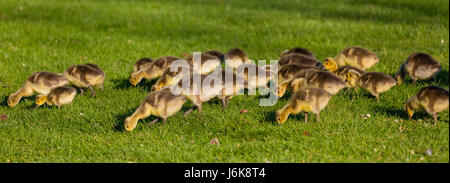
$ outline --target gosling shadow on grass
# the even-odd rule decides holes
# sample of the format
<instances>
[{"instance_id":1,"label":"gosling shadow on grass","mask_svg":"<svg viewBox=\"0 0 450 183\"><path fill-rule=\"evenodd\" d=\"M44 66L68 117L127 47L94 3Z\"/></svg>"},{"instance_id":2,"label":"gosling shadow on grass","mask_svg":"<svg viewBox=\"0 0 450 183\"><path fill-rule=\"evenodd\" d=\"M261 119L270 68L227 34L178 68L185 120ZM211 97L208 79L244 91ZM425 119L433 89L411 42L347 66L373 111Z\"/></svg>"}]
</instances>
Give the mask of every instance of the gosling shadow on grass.
<instances>
[{"instance_id":1,"label":"gosling shadow on grass","mask_svg":"<svg viewBox=\"0 0 450 183\"><path fill-rule=\"evenodd\" d=\"M135 86L134 86L130 83L129 79L112 79L111 82L113 83L114 87L114 89L123 89L138 88L142 88L146 90L147 91L151 91L151 87L155 84L157 80L155 79L150 81L143 79L140 83Z\"/></svg>"},{"instance_id":2,"label":"gosling shadow on grass","mask_svg":"<svg viewBox=\"0 0 450 183\"><path fill-rule=\"evenodd\" d=\"M395 106L388 106L380 105L377 105L373 106L375 113L383 114L398 118L404 119L408 119L408 116L406 112L400 108L399 108Z\"/></svg>"},{"instance_id":3,"label":"gosling shadow on grass","mask_svg":"<svg viewBox=\"0 0 450 183\"><path fill-rule=\"evenodd\" d=\"M279 125L277 121L276 120L276 111L269 111L271 112L266 112L264 116L264 120L263 121L267 123L269 123L273 125Z\"/></svg>"}]
</instances>

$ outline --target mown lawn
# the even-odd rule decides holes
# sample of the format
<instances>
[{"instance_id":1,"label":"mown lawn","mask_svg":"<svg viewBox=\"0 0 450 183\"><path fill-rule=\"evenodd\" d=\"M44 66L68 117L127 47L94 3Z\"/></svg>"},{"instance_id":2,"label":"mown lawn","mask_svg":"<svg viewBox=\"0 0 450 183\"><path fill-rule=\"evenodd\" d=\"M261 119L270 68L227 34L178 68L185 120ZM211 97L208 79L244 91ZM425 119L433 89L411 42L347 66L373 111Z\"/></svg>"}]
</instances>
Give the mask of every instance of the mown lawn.
<instances>
[{"instance_id":1,"label":"mown lawn","mask_svg":"<svg viewBox=\"0 0 450 183\"><path fill-rule=\"evenodd\" d=\"M377 0L368 2L359 0L334 1L330 0L287 1L235 0L225 2L217 0L172 1L103 1L1 0L0 8L0 113L9 116L0 121L0 162L285 162L449 162L449 111L440 113L437 126L431 125L432 116L418 112L413 120L409 120L402 107L406 99L422 87L432 84L449 89L449 2L445 0L428 1L410 0ZM383 94L379 103L366 92L361 92L354 98L355 92L340 93L332 98L327 107L321 114L321 122L317 123L311 116L309 123L303 123L303 115L291 116L282 127L275 122L275 111L287 103L289 96L284 96L275 106L263 107L258 105L260 96L241 95L231 99L229 108L223 110L218 99L203 105L203 117L198 117L196 112L187 117L182 117L182 112L170 118L164 127L161 123L148 127L147 123L155 118L150 117L140 122L133 132L122 131L123 120L134 111L148 92L153 81L142 82L138 87L131 87L128 78L134 62L140 57L181 56L184 52L201 51L216 49L224 52L233 47L243 48L252 60L276 60L282 51L297 46L304 47L314 52L320 60L333 56L346 47L354 45L363 46L378 53L381 61L369 70L394 75L403 61L413 52L425 52L431 54L442 63L443 70L434 82L422 81L413 86L410 81ZM98 98L91 98L89 93L76 96L73 105L60 108L34 108L34 97L25 98L16 106L11 108L5 103L8 95L18 90L31 73L42 70L54 72L61 72L71 65L88 62L97 63L107 74L104 92L97 90ZM219 138L220 145L213 145L209 143L212 138ZM239 114L240 109L249 109L247 114ZM186 110L193 105L188 102L182 110ZM371 118L363 119L363 114L370 114ZM426 150L432 150L432 155L427 155Z\"/></svg>"}]
</instances>

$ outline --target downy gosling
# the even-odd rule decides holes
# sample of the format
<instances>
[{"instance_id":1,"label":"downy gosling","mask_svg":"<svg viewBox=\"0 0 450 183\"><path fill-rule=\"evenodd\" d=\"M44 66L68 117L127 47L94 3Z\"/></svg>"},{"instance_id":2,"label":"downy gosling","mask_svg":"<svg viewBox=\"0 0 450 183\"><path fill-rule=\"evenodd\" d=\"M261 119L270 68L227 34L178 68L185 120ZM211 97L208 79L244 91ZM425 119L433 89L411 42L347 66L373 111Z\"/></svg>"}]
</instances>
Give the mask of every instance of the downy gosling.
<instances>
[{"instance_id":1,"label":"downy gosling","mask_svg":"<svg viewBox=\"0 0 450 183\"><path fill-rule=\"evenodd\" d=\"M124 127L126 131L132 131L137 125L138 120L146 118L151 115L163 118L163 124L166 124L167 118L171 116L180 111L183 105L186 101L185 97L178 95L174 95L170 90L170 88L165 88L159 91L152 92L146 96L140 105L132 115L126 118L124 123ZM159 119L154 119L149 125L156 123Z\"/></svg>"},{"instance_id":2,"label":"downy gosling","mask_svg":"<svg viewBox=\"0 0 450 183\"><path fill-rule=\"evenodd\" d=\"M430 55L429 54L421 53L415 53L411 55L406 59L406 60L401 66L398 72L396 73L395 78L396 78L399 85L402 84L403 80L404 80L407 73L413 81L413 85L414 84L419 80L434 79L436 75L440 72L442 68L440 63Z\"/></svg>"},{"instance_id":3,"label":"downy gosling","mask_svg":"<svg viewBox=\"0 0 450 183\"><path fill-rule=\"evenodd\" d=\"M49 106L55 105L59 107L62 105L68 104L72 104L72 102L77 93L76 89L72 87L66 86L62 86L54 88L53 88L48 95L38 95L36 98L36 102L37 108L45 103Z\"/></svg>"},{"instance_id":4,"label":"downy gosling","mask_svg":"<svg viewBox=\"0 0 450 183\"><path fill-rule=\"evenodd\" d=\"M11 107L15 106L19 102L22 97L27 97L33 95L36 91L36 93L44 95L48 95L53 87L63 86L69 83L69 81L61 74L54 73L50 72L40 71L42 72L36 72L30 75L27 79L25 83L19 90L12 94L10 94L7 100L7 104Z\"/></svg>"},{"instance_id":5,"label":"downy gosling","mask_svg":"<svg viewBox=\"0 0 450 183\"><path fill-rule=\"evenodd\" d=\"M164 56L152 62L147 66L137 71L131 73L130 78L130 83L134 86L141 82L142 79L144 78L148 80L152 80L161 76L165 69L169 68L172 63L177 60L180 60L180 58L171 56Z\"/></svg>"},{"instance_id":6,"label":"downy gosling","mask_svg":"<svg viewBox=\"0 0 450 183\"><path fill-rule=\"evenodd\" d=\"M374 65L379 62L379 59L377 55L373 52L364 48L354 46L356 47L349 47L345 49L340 53L337 55L335 59L332 58L328 58L325 60L329 60L335 62L339 67L342 66L349 65L355 67L364 71L370 68Z\"/></svg>"},{"instance_id":7,"label":"downy gosling","mask_svg":"<svg viewBox=\"0 0 450 183\"><path fill-rule=\"evenodd\" d=\"M83 95L84 91L83 87L84 88L89 88L93 97L96 97L96 94L93 88L93 86L98 86L103 91L104 88L103 85L105 79L105 75L103 71L97 65L93 64L83 64L81 65L73 65L71 66L63 73L65 77L69 80L69 82L75 86L80 88L80 94Z\"/></svg>"},{"instance_id":8,"label":"downy gosling","mask_svg":"<svg viewBox=\"0 0 450 183\"><path fill-rule=\"evenodd\" d=\"M287 104L281 109L276 112L276 118L277 122L281 125L285 122L290 114L297 114L301 112L305 112L305 122L309 121L308 120L308 112L313 112L316 116L317 122L319 122L320 118L319 114L321 110L322 110L326 107L328 103L332 96L327 92L319 88L304 88L294 93L290 100L288 104Z\"/></svg>"},{"instance_id":9,"label":"downy gosling","mask_svg":"<svg viewBox=\"0 0 450 183\"><path fill-rule=\"evenodd\" d=\"M395 85L396 85L396 83L395 79L390 76L380 72L367 72L361 75L357 72L356 72L351 71L347 73L346 81L348 81L352 87L357 86L365 89L371 93L372 95L376 97L377 101L378 103L379 101L379 94L380 94L387 91Z\"/></svg>"},{"instance_id":10,"label":"downy gosling","mask_svg":"<svg viewBox=\"0 0 450 183\"><path fill-rule=\"evenodd\" d=\"M433 115L434 121L435 126L437 122L437 113L441 112L449 108L449 91L443 88L436 86L428 86L420 89L418 91L413 97L409 98L404 106L404 108L408 114L410 120L412 118L415 111L420 110L425 110L429 114Z\"/></svg>"}]
</instances>

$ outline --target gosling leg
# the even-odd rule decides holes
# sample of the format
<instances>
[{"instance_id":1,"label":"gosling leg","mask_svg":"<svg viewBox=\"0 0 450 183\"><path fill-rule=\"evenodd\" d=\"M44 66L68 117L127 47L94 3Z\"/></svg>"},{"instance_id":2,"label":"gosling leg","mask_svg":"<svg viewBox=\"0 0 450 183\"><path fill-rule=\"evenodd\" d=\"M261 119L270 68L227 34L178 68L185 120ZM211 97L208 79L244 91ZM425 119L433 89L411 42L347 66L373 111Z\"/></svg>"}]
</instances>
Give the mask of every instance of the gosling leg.
<instances>
[{"instance_id":1,"label":"gosling leg","mask_svg":"<svg viewBox=\"0 0 450 183\"><path fill-rule=\"evenodd\" d=\"M197 107L195 104L194 106L183 114L183 118L184 117L190 114L193 110L197 109Z\"/></svg>"},{"instance_id":2,"label":"gosling leg","mask_svg":"<svg viewBox=\"0 0 450 183\"><path fill-rule=\"evenodd\" d=\"M159 119L157 118L149 123L148 124L147 126L150 126L156 123Z\"/></svg>"},{"instance_id":3,"label":"gosling leg","mask_svg":"<svg viewBox=\"0 0 450 183\"><path fill-rule=\"evenodd\" d=\"M83 95L84 93L84 89L83 88L79 88L80 90L80 95Z\"/></svg>"},{"instance_id":4,"label":"gosling leg","mask_svg":"<svg viewBox=\"0 0 450 183\"><path fill-rule=\"evenodd\" d=\"M306 112L304 112L304 114L305 118L304 116L305 123L308 122L308 113Z\"/></svg>"},{"instance_id":5,"label":"gosling leg","mask_svg":"<svg viewBox=\"0 0 450 183\"><path fill-rule=\"evenodd\" d=\"M167 121L167 118L164 118L163 121L163 125L165 125Z\"/></svg>"},{"instance_id":6,"label":"gosling leg","mask_svg":"<svg viewBox=\"0 0 450 183\"><path fill-rule=\"evenodd\" d=\"M437 123L437 114L435 111L433 114L434 121L433 125L436 125Z\"/></svg>"},{"instance_id":7,"label":"gosling leg","mask_svg":"<svg viewBox=\"0 0 450 183\"><path fill-rule=\"evenodd\" d=\"M93 89L91 85L88 86L88 87L90 90L92 94L92 97L96 97L95 91Z\"/></svg>"},{"instance_id":8,"label":"gosling leg","mask_svg":"<svg viewBox=\"0 0 450 183\"><path fill-rule=\"evenodd\" d=\"M98 86L100 86L102 93L104 89L103 83L102 83Z\"/></svg>"},{"instance_id":9,"label":"gosling leg","mask_svg":"<svg viewBox=\"0 0 450 183\"><path fill-rule=\"evenodd\" d=\"M317 122L320 122L320 117L319 113L316 113L316 116Z\"/></svg>"}]
</instances>

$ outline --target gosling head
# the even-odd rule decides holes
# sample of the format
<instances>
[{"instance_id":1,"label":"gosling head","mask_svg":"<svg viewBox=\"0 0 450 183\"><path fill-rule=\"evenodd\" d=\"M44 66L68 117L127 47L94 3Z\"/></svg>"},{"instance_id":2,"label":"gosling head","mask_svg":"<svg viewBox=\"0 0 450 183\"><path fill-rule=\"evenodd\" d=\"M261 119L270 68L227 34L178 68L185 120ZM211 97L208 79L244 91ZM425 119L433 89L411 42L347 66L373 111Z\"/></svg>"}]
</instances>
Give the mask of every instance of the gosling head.
<instances>
[{"instance_id":1,"label":"gosling head","mask_svg":"<svg viewBox=\"0 0 450 183\"><path fill-rule=\"evenodd\" d=\"M131 117L127 117L125 120L124 125L125 130L128 131L132 131L137 125L137 121L134 121Z\"/></svg>"},{"instance_id":2,"label":"gosling head","mask_svg":"<svg viewBox=\"0 0 450 183\"><path fill-rule=\"evenodd\" d=\"M12 107L16 105L17 105L17 104L19 101L20 99L16 96L18 95L12 94L8 96L7 102L8 106Z\"/></svg>"},{"instance_id":3,"label":"gosling head","mask_svg":"<svg viewBox=\"0 0 450 183\"><path fill-rule=\"evenodd\" d=\"M337 64L335 60L331 58L326 58L323 63L323 65L327 70L332 71L336 71L338 68Z\"/></svg>"},{"instance_id":4,"label":"gosling head","mask_svg":"<svg viewBox=\"0 0 450 183\"><path fill-rule=\"evenodd\" d=\"M36 102L37 106L41 106L42 105L46 102L47 98L47 96L42 95L38 95L36 98Z\"/></svg>"},{"instance_id":5,"label":"gosling head","mask_svg":"<svg viewBox=\"0 0 450 183\"><path fill-rule=\"evenodd\" d=\"M403 81L403 79L401 75L402 74L397 73L395 76L396 80L398 85L401 85Z\"/></svg>"},{"instance_id":6,"label":"gosling head","mask_svg":"<svg viewBox=\"0 0 450 183\"><path fill-rule=\"evenodd\" d=\"M409 119L412 119L414 112L415 112L412 106L411 105L411 97L410 100L409 98L404 106L404 110L407 112Z\"/></svg>"},{"instance_id":7,"label":"gosling head","mask_svg":"<svg viewBox=\"0 0 450 183\"><path fill-rule=\"evenodd\" d=\"M350 71L346 74L345 81L347 86L347 84L351 86L356 86L357 80L358 80L360 76L359 73L351 71Z\"/></svg>"},{"instance_id":8,"label":"gosling head","mask_svg":"<svg viewBox=\"0 0 450 183\"><path fill-rule=\"evenodd\" d=\"M283 125L286 120L287 120L288 114L282 111L283 110L278 110L276 113L276 119L278 123L278 124Z\"/></svg>"},{"instance_id":9,"label":"gosling head","mask_svg":"<svg viewBox=\"0 0 450 183\"><path fill-rule=\"evenodd\" d=\"M276 93L277 97L281 97L284 96L284 95L286 92L288 84L288 82L284 82L282 83L278 86L278 90L276 90Z\"/></svg>"},{"instance_id":10,"label":"gosling head","mask_svg":"<svg viewBox=\"0 0 450 183\"><path fill-rule=\"evenodd\" d=\"M137 75L133 73L132 75L131 73L130 79L130 83L134 86L136 86L140 81L140 79L138 79Z\"/></svg>"}]
</instances>

